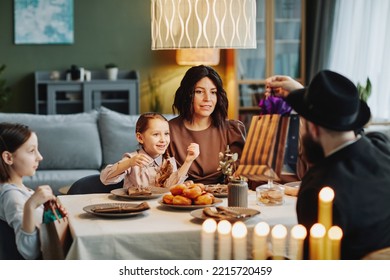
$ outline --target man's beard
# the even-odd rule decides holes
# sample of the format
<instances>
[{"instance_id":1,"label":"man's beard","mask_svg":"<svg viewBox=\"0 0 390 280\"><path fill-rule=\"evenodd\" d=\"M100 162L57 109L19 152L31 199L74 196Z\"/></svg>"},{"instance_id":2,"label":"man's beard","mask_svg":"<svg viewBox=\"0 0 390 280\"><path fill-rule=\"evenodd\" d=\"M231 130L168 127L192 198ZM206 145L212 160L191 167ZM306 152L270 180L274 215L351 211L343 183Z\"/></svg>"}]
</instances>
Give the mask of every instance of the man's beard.
<instances>
[{"instance_id":1,"label":"man's beard","mask_svg":"<svg viewBox=\"0 0 390 280\"><path fill-rule=\"evenodd\" d=\"M320 143L315 142L309 133L305 133L302 137L303 154L303 158L310 164L308 165L313 165L325 158L324 151Z\"/></svg>"}]
</instances>

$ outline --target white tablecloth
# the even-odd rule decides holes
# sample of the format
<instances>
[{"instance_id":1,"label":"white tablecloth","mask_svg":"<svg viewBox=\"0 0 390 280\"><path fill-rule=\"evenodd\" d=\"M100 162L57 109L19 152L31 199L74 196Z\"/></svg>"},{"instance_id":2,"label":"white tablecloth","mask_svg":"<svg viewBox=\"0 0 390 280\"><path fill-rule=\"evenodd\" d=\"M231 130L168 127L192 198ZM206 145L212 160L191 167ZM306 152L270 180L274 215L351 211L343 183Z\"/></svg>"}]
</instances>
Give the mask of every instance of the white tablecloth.
<instances>
[{"instance_id":1,"label":"white tablecloth","mask_svg":"<svg viewBox=\"0 0 390 280\"><path fill-rule=\"evenodd\" d=\"M125 202L110 194L90 194L86 195L69 195L59 196L59 200L69 212L69 224L74 241L67 255L67 259L106 259L110 260L121 259L200 259L200 239L202 220L193 218L190 214L191 210L180 210L168 208L160 205L158 199L146 200L151 209L140 215L124 218L105 218L92 215L84 211L83 207L93 204L119 202ZM249 200L249 207L259 210L261 214L246 221L248 229L248 252L250 252L251 238L253 228L258 222L265 221L271 226L278 224L282 224L290 228L297 223L295 208L296 198L286 196L284 206L258 206L255 202L255 192L250 191ZM222 205L227 206L227 199L223 199ZM134 201L126 200L127 202L137 203L142 201Z\"/></svg>"}]
</instances>

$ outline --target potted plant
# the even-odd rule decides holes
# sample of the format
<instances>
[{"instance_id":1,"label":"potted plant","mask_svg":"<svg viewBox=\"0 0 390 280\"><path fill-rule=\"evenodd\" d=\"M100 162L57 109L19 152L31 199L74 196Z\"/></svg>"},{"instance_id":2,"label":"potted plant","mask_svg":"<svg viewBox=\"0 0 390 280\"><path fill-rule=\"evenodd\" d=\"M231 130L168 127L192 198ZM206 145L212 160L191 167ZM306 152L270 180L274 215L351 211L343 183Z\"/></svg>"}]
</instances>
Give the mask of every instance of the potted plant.
<instances>
[{"instance_id":1,"label":"potted plant","mask_svg":"<svg viewBox=\"0 0 390 280\"><path fill-rule=\"evenodd\" d=\"M228 206L237 207L247 207L248 205L247 196L248 198L248 188L247 179L242 176L238 176L234 174L237 168L236 163L238 159L238 153L232 153L228 145L225 151L219 153L219 165L218 169L224 174L224 180L228 187Z\"/></svg>"},{"instance_id":2,"label":"potted plant","mask_svg":"<svg viewBox=\"0 0 390 280\"><path fill-rule=\"evenodd\" d=\"M0 79L0 108L2 108L8 100L10 93L11 90L10 89L7 85L7 83L5 79ZM0 75L2 74L6 67L5 65L1 65L0 68Z\"/></svg>"},{"instance_id":3,"label":"potted plant","mask_svg":"<svg viewBox=\"0 0 390 280\"><path fill-rule=\"evenodd\" d=\"M369 78L367 76L366 85L366 86L361 85L358 81L357 86L357 87L360 99L366 102L368 102L367 101L371 94L372 88L371 82Z\"/></svg>"},{"instance_id":4,"label":"potted plant","mask_svg":"<svg viewBox=\"0 0 390 280\"><path fill-rule=\"evenodd\" d=\"M107 74L108 80L117 80L118 72L118 68L116 64L112 63L109 63L105 65L106 71L107 69Z\"/></svg>"}]
</instances>

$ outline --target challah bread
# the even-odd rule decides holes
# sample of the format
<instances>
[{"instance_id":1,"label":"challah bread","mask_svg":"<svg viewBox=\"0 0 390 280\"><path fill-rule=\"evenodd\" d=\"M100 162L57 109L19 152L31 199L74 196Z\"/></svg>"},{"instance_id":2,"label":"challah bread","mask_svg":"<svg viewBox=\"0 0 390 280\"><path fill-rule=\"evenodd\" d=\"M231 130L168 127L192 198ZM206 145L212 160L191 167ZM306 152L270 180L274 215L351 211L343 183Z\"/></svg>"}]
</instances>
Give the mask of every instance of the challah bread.
<instances>
[{"instance_id":1,"label":"challah bread","mask_svg":"<svg viewBox=\"0 0 390 280\"><path fill-rule=\"evenodd\" d=\"M175 205L190 205L192 204L192 200L191 199L181 195L177 195L173 197L172 204Z\"/></svg>"}]
</instances>

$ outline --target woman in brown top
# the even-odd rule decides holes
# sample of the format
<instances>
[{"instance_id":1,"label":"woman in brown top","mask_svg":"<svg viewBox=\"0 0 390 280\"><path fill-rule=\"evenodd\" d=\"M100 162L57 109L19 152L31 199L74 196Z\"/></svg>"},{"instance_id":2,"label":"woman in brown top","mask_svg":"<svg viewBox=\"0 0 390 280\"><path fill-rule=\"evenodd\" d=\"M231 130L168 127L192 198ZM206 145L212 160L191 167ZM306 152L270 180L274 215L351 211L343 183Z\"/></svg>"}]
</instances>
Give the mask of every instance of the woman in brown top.
<instances>
[{"instance_id":1,"label":"woman in brown top","mask_svg":"<svg viewBox=\"0 0 390 280\"><path fill-rule=\"evenodd\" d=\"M244 146L246 133L244 124L239 120L227 120L228 100L221 79L217 72L212 67L201 65L190 68L186 73L182 80L179 88L177 89L172 107L174 113L178 112L179 116L169 121L170 129L171 141L169 149L170 153L176 160L179 167L184 161L187 154L187 148L190 143L198 143L200 148L200 154L192 164L188 173L189 180L206 184L211 184L222 183L224 179L223 173L217 170L219 166L219 152L224 152L229 144L230 151L238 153L240 158Z\"/></svg>"}]
</instances>

